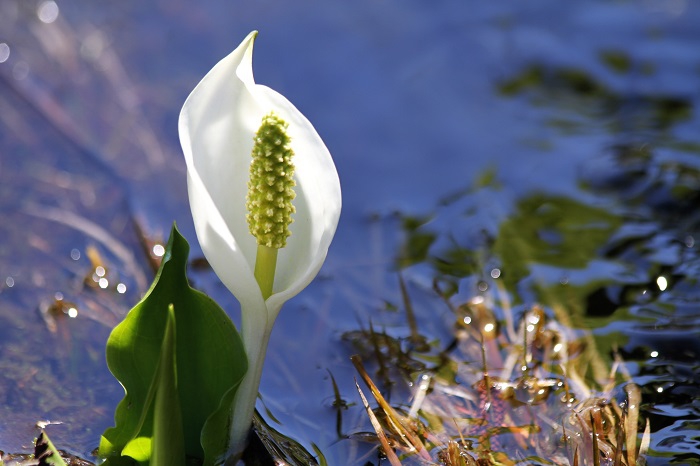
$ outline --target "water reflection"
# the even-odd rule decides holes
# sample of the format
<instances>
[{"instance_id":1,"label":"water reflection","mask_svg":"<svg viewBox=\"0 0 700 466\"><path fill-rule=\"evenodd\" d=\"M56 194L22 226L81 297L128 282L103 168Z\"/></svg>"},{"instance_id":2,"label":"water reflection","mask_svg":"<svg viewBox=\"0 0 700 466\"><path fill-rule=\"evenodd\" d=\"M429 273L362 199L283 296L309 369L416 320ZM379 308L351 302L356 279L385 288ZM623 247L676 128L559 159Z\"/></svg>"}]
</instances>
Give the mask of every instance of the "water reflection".
<instances>
[{"instance_id":1,"label":"water reflection","mask_svg":"<svg viewBox=\"0 0 700 466\"><path fill-rule=\"evenodd\" d=\"M567 384L571 391L557 393L577 414L601 402L589 399L596 390L612 390L607 396L619 394L627 380L639 383L644 403L640 413L651 418L652 431L664 438L665 425L679 417L697 415L697 397L683 388L697 382L669 372L673 361L688 374L697 374L698 345L694 336L700 327L697 311L686 314L687 306L700 301L695 275L685 270L696 270L698 256L686 246L687 230L676 231L678 225L663 220L669 213L657 215L643 200L628 198L624 208L616 203L619 193L609 188L577 199L535 192L519 199L493 230L483 228L465 235L464 226L473 222L475 211L465 208L479 192L470 189L442 204L431 216L419 219L404 216L402 223L405 238L396 262L405 276L430 275L434 281L435 298L444 299L454 314L457 339L452 344L434 339L430 326L417 325L423 339L433 343L421 351L408 342L413 326L408 322L410 310L422 324L437 305L415 306L405 299L397 308L407 316L404 330L376 331L377 319L373 318L365 329L344 335L362 357L373 362L372 376L387 394L403 395L398 379L409 388L417 378L434 377L432 395L411 391L414 399L421 398L421 417L429 430L437 428L434 422L461 419L465 413L456 414L454 399L439 400L438 391L450 393L460 390L465 400L480 396L469 388L478 385L480 377L499 374L494 386L500 400L512 399L530 405L549 399L549 389L541 384L552 379L552 386ZM519 369L529 376L533 367L546 368L548 358L562 357L568 368L566 374L541 373L534 379L518 378L517 361L525 361ZM468 424L452 434L474 439L467 453L475 456L486 439ZM662 447L692 448L685 437L677 436L662 441ZM566 409L549 404L548 416L557 426ZM496 439L489 448L512 455L515 447ZM460 341L460 331L477 344L468 350ZM474 417L480 416L478 405L460 406ZM452 229L440 229L442 215L449 215ZM558 457L557 464L570 464L553 449L546 455ZM530 350L516 355L517 341ZM654 406L674 406L673 415ZM530 441L546 434L528 433ZM544 307L529 311L534 302ZM499 417L488 420L497 424L504 421ZM458 304L471 294L467 304ZM648 375L650 370L658 375L652 379ZM454 212L463 212L457 221Z\"/></svg>"},{"instance_id":2,"label":"water reflection","mask_svg":"<svg viewBox=\"0 0 700 466\"><path fill-rule=\"evenodd\" d=\"M594 132L601 127L610 132L628 139L620 148L627 148L629 143L636 141L642 150L650 144L669 144L668 131L675 125L692 119L693 102L682 94L668 95L651 94L633 89L617 90L608 86L588 71L576 68L555 68L542 64L534 64L523 70L517 75L501 83L498 90L505 96L526 95L535 105L556 107L559 111L546 120L548 124L567 135ZM620 52L606 51L601 54L601 61L616 73L629 74L629 80L634 79L634 74L650 75L653 67L650 63L632 64L629 57ZM682 141L673 141L676 145Z\"/></svg>"},{"instance_id":3,"label":"water reflection","mask_svg":"<svg viewBox=\"0 0 700 466\"><path fill-rule=\"evenodd\" d=\"M23 61L17 61L12 68L12 76L15 80L20 81L24 80L29 74L30 69L28 64Z\"/></svg>"},{"instance_id":4,"label":"water reflection","mask_svg":"<svg viewBox=\"0 0 700 466\"><path fill-rule=\"evenodd\" d=\"M528 385L528 378L517 378L515 360L526 362L519 368L528 374L534 361L539 364L556 355L578 363L559 379L552 373L554 385L563 383L577 386L559 397L579 414L603 402L592 394L608 386L608 396L621 396L625 381L636 381L643 404L634 403L651 422L652 442L649 461L654 464L671 454L677 462L688 458L684 451L698 453L698 444L688 435L687 424L700 413L696 389L700 349L695 337L700 328L698 273L699 260L694 239L700 226L697 207L700 194L700 180L696 160L698 141L675 135L694 115L694 101L682 95L618 91L584 69L534 64L498 87L504 97L525 96L536 106L550 108L543 118L565 138L605 131L613 140L604 155L597 155L584 165L578 178L580 190L575 197L550 194L545 187L522 194L497 221L485 221L478 199L502 197L503 185L491 168L478 176L475 185L446 198L430 216L400 215L405 237L395 264L408 276L430 275L437 295L446 300L455 317L458 338L451 344L434 340L429 327L418 327L426 340L434 343L426 355L407 345L407 334L394 329L391 334L375 331L376 317L367 329L346 334L356 351L377 365L372 374L388 394L400 393L389 369L402 368L394 377L403 377L405 386L411 387L415 378L438 373L432 394L411 393L425 408L420 414L426 429L435 429L440 420L480 415L478 404L469 406L439 398L438 391L461 393L462 399L474 401L481 375L488 383L488 374L499 373L502 379L490 388L499 391L498 398L534 404L538 394L547 401L549 392L538 384ZM650 75L656 72L652 63L637 61L620 50L603 50L599 59L612 73ZM479 442L489 442L468 424L451 435L474 438L463 453L478 457ZM460 331L480 343L470 354L458 354ZM571 458L554 449L540 459L556 457L557 464L569 464ZM491 451L509 451L509 457L521 455L497 439ZM548 415L558 426L564 411L552 404ZM507 353L518 341L531 350L521 356ZM529 335L546 336L548 344L530 347ZM548 334L537 331L539 320L547 322ZM542 304L541 314L532 315L532 304ZM499 425L503 420L499 413L487 420ZM431 310L417 308L418 320ZM546 381L548 374L542 373L534 381ZM527 434L530 440L547 433ZM466 362L471 371L457 369ZM444 451L437 456L447 465ZM449 411L460 405L463 411Z\"/></svg>"},{"instance_id":5,"label":"water reflection","mask_svg":"<svg viewBox=\"0 0 700 466\"><path fill-rule=\"evenodd\" d=\"M532 367L535 361L559 362L563 355L587 361L580 369L582 381L608 380L611 366L618 367L611 395L626 400L621 384L625 371L641 387L643 415L652 419L652 452L682 460L699 451L691 427L700 414L693 386L697 385L698 278L699 184L697 125L697 8L683 1L571 3L486 3L476 6L395 2L264 3L229 6L215 2L118 2L110 5L36 0L0 1L0 120L0 203L5 221L0 227L0 337L2 357L0 446L18 452L34 435L34 419L48 416L65 421L51 438L86 457L122 392L103 366L103 346L108 330L139 297L158 258L159 235L175 220L192 235L175 125L178 108L198 75L225 53L238 35L260 27L269 47L258 64L266 82L294 93L320 124L341 169L347 202L340 236L320 280L283 314L269 358L261 419L281 434L269 436L285 456L336 464L378 462L370 427L354 387L350 353L362 353L371 377L400 412L422 415L421 406L474 414L491 402L495 421L505 413L529 426L528 406L561 415L556 398L570 404L585 398L585 384L579 384L575 395L557 384L566 378L552 368ZM229 296L210 271L198 261L189 276L236 315ZM496 439L510 447L531 432L501 425ZM455 439L440 455L467 455L452 423ZM484 367L511 370L493 384L483 378ZM101 275L87 254L92 245L103 255ZM479 445L477 422L464 421L476 436L466 441ZM583 404L586 414L613 408ZM502 342L531 351L507 353ZM339 421L335 399L348 402ZM426 424L437 427L439 418L425 416ZM545 316L535 320L535 303ZM367 209L380 214L367 222ZM435 201L450 189L456 195ZM483 358L481 340L491 349ZM524 372L542 371L535 380Z\"/></svg>"},{"instance_id":6,"label":"water reflection","mask_svg":"<svg viewBox=\"0 0 700 466\"><path fill-rule=\"evenodd\" d=\"M504 359L486 359L499 351L487 345L500 322L507 328L514 320L510 312L517 312L527 335L537 327L522 304L540 303L563 332L557 335L550 350L553 355L564 348L558 340L569 330L580 329L565 353L588 361L578 381L580 391L569 403L585 400L592 380L621 382L625 373L641 386L642 414L651 418L652 434L651 464L670 455L681 462L700 450L686 429L699 412L697 390L689 388L697 383L699 349L695 336L700 328L700 317L695 306L700 302L697 278L699 260L693 238L699 227L697 205L700 183L694 161L683 154L697 151L697 142L673 139L673 129L692 117L693 102L676 96L618 95L585 72L574 69L546 70L536 65L500 87L505 96L530 91L534 103L555 106L558 119L569 111L577 118L552 121L565 136L594 131L601 123L617 138L633 138L636 142L612 145L612 163L583 170L580 197L572 198L535 191L517 199L512 209L496 225L473 231L462 226L480 220L473 204L475 189L467 189L443 203L434 215L421 219L404 217L405 240L397 263L402 269L431 270L438 294L458 302L471 293L479 297L457 308L457 322L485 347L482 374L504 368ZM410 367L405 361L425 359L416 353L377 352L377 343L373 343L379 381L388 357L399 367ZM605 53L602 60L618 73L630 72L633 63L624 55ZM445 350L455 364L479 362L479 354L456 357ZM423 413L425 422L431 424L445 408L445 404ZM454 384L470 386L453 372L444 379L454 391ZM501 189L489 173L479 178L492 180L481 186L494 192ZM501 310L483 324L485 309L492 309L495 302ZM525 341L506 328L498 335L510 335L511 341ZM523 393L531 403L539 389ZM373 354L355 343L357 349L371 359ZM364 336L370 344L376 337L372 330ZM456 229L439 229L445 223L457 224ZM416 373L404 373L406 384ZM462 225L451 217L459 211ZM452 222L441 222L441 214L448 216ZM429 370L440 372L445 362ZM622 375L609 368L624 367ZM457 434L475 432L467 427ZM556 464L569 464L562 456Z\"/></svg>"}]
</instances>

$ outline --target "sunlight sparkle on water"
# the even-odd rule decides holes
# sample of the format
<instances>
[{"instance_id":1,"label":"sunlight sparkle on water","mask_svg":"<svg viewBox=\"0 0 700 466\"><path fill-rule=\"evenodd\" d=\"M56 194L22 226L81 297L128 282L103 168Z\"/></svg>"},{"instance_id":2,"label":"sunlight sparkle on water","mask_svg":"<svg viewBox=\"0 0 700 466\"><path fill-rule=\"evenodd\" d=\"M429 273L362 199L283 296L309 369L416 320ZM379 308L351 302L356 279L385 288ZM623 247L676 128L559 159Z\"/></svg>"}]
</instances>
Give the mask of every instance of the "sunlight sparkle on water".
<instances>
[{"instance_id":1,"label":"sunlight sparkle on water","mask_svg":"<svg viewBox=\"0 0 700 466\"><path fill-rule=\"evenodd\" d=\"M8 60L10 53L10 48L8 44L3 42L1 43L0 44L0 63L3 63Z\"/></svg>"},{"instance_id":2,"label":"sunlight sparkle on water","mask_svg":"<svg viewBox=\"0 0 700 466\"><path fill-rule=\"evenodd\" d=\"M126 285L123 283L119 283L116 288L117 292L121 294L125 293L127 288L126 289Z\"/></svg>"},{"instance_id":3,"label":"sunlight sparkle on water","mask_svg":"<svg viewBox=\"0 0 700 466\"><path fill-rule=\"evenodd\" d=\"M12 276L8 276L5 281L5 283L7 286L7 287L11 288L14 286L15 282L15 281Z\"/></svg>"},{"instance_id":4,"label":"sunlight sparkle on water","mask_svg":"<svg viewBox=\"0 0 700 466\"><path fill-rule=\"evenodd\" d=\"M67 314L70 318L76 318L78 315L78 311L76 308L72 307L68 309Z\"/></svg>"},{"instance_id":5,"label":"sunlight sparkle on water","mask_svg":"<svg viewBox=\"0 0 700 466\"><path fill-rule=\"evenodd\" d=\"M75 249L72 249L70 253L71 259L76 260L76 261L80 259L81 255L81 254L79 250L74 248Z\"/></svg>"},{"instance_id":6,"label":"sunlight sparkle on water","mask_svg":"<svg viewBox=\"0 0 700 466\"><path fill-rule=\"evenodd\" d=\"M428 390L428 389L430 385L430 378L427 374L423 374L420 379L419 388L421 390Z\"/></svg>"},{"instance_id":7,"label":"sunlight sparkle on water","mask_svg":"<svg viewBox=\"0 0 700 466\"><path fill-rule=\"evenodd\" d=\"M500 269L496 268L493 268L490 273L491 277L495 279L500 277L501 273Z\"/></svg>"},{"instance_id":8,"label":"sunlight sparkle on water","mask_svg":"<svg viewBox=\"0 0 700 466\"><path fill-rule=\"evenodd\" d=\"M21 61L16 63L12 69L12 74L14 79L20 81L24 79L28 76L29 72L29 66L25 61Z\"/></svg>"},{"instance_id":9,"label":"sunlight sparkle on water","mask_svg":"<svg viewBox=\"0 0 700 466\"><path fill-rule=\"evenodd\" d=\"M495 327L493 323L486 323L488 324L484 325L484 332L491 332L493 331Z\"/></svg>"},{"instance_id":10,"label":"sunlight sparkle on water","mask_svg":"<svg viewBox=\"0 0 700 466\"><path fill-rule=\"evenodd\" d=\"M99 284L100 288L105 289L108 287L109 283L107 279L105 278L100 278L98 282L98 286Z\"/></svg>"},{"instance_id":11,"label":"sunlight sparkle on water","mask_svg":"<svg viewBox=\"0 0 700 466\"><path fill-rule=\"evenodd\" d=\"M165 250L164 246L160 244L155 244L157 245L154 245L152 250L153 254L157 257L162 257L164 254Z\"/></svg>"},{"instance_id":12,"label":"sunlight sparkle on water","mask_svg":"<svg viewBox=\"0 0 700 466\"><path fill-rule=\"evenodd\" d=\"M59 8L57 4L52 0L47 0L40 4L37 10L37 15L40 21L47 24L52 23L58 18L59 12Z\"/></svg>"},{"instance_id":13,"label":"sunlight sparkle on water","mask_svg":"<svg viewBox=\"0 0 700 466\"><path fill-rule=\"evenodd\" d=\"M687 236L686 236L684 241L686 246L686 247L690 248L694 247L694 245L695 241L693 236L689 235Z\"/></svg>"},{"instance_id":14,"label":"sunlight sparkle on water","mask_svg":"<svg viewBox=\"0 0 700 466\"><path fill-rule=\"evenodd\" d=\"M650 353L650 357L654 358L658 357L659 354L658 351L653 351Z\"/></svg>"},{"instance_id":15,"label":"sunlight sparkle on water","mask_svg":"<svg viewBox=\"0 0 700 466\"><path fill-rule=\"evenodd\" d=\"M96 61L102 54L105 48L107 40L104 34L99 30L94 30L85 37L80 48L80 55L91 61Z\"/></svg>"},{"instance_id":16,"label":"sunlight sparkle on water","mask_svg":"<svg viewBox=\"0 0 700 466\"><path fill-rule=\"evenodd\" d=\"M665 291L668 285L667 280L665 277L661 276L659 276L656 281L660 291Z\"/></svg>"}]
</instances>

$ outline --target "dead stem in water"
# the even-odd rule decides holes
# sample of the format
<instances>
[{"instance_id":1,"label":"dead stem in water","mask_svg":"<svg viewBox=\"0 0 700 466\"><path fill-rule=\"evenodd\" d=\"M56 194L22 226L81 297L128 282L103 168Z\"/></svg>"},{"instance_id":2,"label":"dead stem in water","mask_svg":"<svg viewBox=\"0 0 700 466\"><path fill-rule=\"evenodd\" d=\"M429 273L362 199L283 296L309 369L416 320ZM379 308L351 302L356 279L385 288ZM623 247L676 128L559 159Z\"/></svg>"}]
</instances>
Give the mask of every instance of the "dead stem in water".
<instances>
[{"instance_id":1,"label":"dead stem in water","mask_svg":"<svg viewBox=\"0 0 700 466\"><path fill-rule=\"evenodd\" d=\"M592 466L635 466L645 464L644 457L649 444L649 421L638 443L639 415L641 395L639 386L626 382L623 395L618 382L628 380L616 359L603 375L601 370L608 365L596 350L592 335L579 333L547 316L543 308L535 306L523 314L517 326L508 305L500 320L481 296L457 307L447 303L455 314L455 341L436 354L429 354L425 347L416 348L417 331L414 311L402 279L401 290L410 325L406 344L383 333L376 333L372 326L365 332L353 332L352 339L365 357L376 361L384 388L397 384L397 380L387 381L388 373L403 375L412 391L413 399L409 409L389 404L366 370L359 355L353 356L352 361L379 407L372 410L361 389L357 387L381 446L393 466L402 458L403 464L466 466L545 464ZM595 387L588 383L585 376L594 373ZM614 393L624 398L616 401ZM554 315L562 315L561 308Z\"/></svg>"}]
</instances>

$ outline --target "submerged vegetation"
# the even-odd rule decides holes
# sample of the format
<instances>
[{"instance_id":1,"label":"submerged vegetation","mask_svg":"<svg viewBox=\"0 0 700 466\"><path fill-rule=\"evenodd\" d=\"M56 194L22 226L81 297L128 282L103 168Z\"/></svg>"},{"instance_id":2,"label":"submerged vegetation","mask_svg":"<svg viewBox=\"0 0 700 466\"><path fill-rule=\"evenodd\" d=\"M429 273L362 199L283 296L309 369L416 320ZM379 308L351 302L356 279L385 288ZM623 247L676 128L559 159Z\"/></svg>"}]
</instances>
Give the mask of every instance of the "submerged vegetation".
<instances>
[{"instance_id":1,"label":"submerged vegetation","mask_svg":"<svg viewBox=\"0 0 700 466\"><path fill-rule=\"evenodd\" d=\"M616 169L585 188L591 196L589 202L538 192L517 199L511 212L492 228L471 228L470 220L480 214L475 204L486 196L503 197L503 186L492 173L481 175L477 191L470 189L445 200L435 215L419 218L401 217L405 238L397 260L399 303L387 303L388 312L402 315L403 323L386 326L376 318L344 336L358 353L354 363L368 390L357 384L374 432L370 435L354 433L380 447L391 464L429 465L641 465L663 453L654 450L653 436L668 421L664 412L651 399L679 400L672 393L687 394L697 375L696 345L685 331L697 321L697 311L690 310L698 300L696 273L698 260L693 248L698 223L695 211L681 209L686 200L677 197L665 210L657 212L656 201L672 193L667 164L657 164L647 152L647 171L660 173L650 184L647 173L630 168L630 161L621 160ZM692 429L693 407L699 399L694 395L686 399L684 419L675 419L675 430ZM688 361L676 370L687 375L673 379L669 361ZM683 345L656 344L648 338L658 332L657 343L672 337ZM674 166L673 171L695 173L684 166ZM612 189L612 179L627 190ZM425 275L432 276L432 287L425 284ZM450 228L443 227L448 216Z\"/></svg>"},{"instance_id":2,"label":"submerged vegetation","mask_svg":"<svg viewBox=\"0 0 700 466\"><path fill-rule=\"evenodd\" d=\"M373 361L378 379L382 379L381 374L400 368L401 379L393 382L408 384L412 393L412 402L408 405L391 406L364 367L359 355L353 356L353 362L378 406L371 410L362 388L357 387L381 446L392 465L405 464L438 464L448 466L535 464L580 465L644 465L644 455L649 446L650 426L639 415L641 391L620 368L619 361L599 376L599 383L588 383L583 375L593 368L595 372L606 365L586 341L573 335L571 330L546 316L542 308L536 306L524 313L516 326L507 308L508 319L498 319L493 310L479 297L455 309L455 340L445 348L419 349L371 329L351 337L359 348L364 348L363 357ZM643 436L638 437L638 428L643 429Z\"/></svg>"}]
</instances>

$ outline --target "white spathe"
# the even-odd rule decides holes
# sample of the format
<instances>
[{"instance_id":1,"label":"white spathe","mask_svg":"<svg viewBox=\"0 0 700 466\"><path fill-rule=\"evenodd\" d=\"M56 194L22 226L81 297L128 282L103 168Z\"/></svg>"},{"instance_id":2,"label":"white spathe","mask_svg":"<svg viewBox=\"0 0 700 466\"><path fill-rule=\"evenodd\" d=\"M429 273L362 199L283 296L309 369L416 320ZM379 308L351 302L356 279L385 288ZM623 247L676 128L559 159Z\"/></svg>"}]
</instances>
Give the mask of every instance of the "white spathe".
<instances>
[{"instance_id":1,"label":"white spathe","mask_svg":"<svg viewBox=\"0 0 700 466\"><path fill-rule=\"evenodd\" d=\"M251 420L266 348L272 326L282 305L308 285L317 274L325 259L338 223L341 207L341 193L338 175L329 151L312 125L286 98L270 88L255 83L252 68L253 45L257 31L248 35L236 49L212 68L190 94L183 106L179 120L179 135L187 166L189 200L198 239L205 256L220 279L240 302L242 311L242 337L248 354L249 370L236 398L234 428L245 432L232 432L230 454L241 449ZM287 131L294 151L296 207L287 246L279 251L272 295L265 302L254 275L257 246L256 240L249 232L246 217L246 195L254 136L264 116L273 111L289 124ZM238 406L244 396L252 397L250 407ZM245 427L235 426L244 421ZM244 395L245 390L255 392Z\"/></svg>"}]
</instances>

